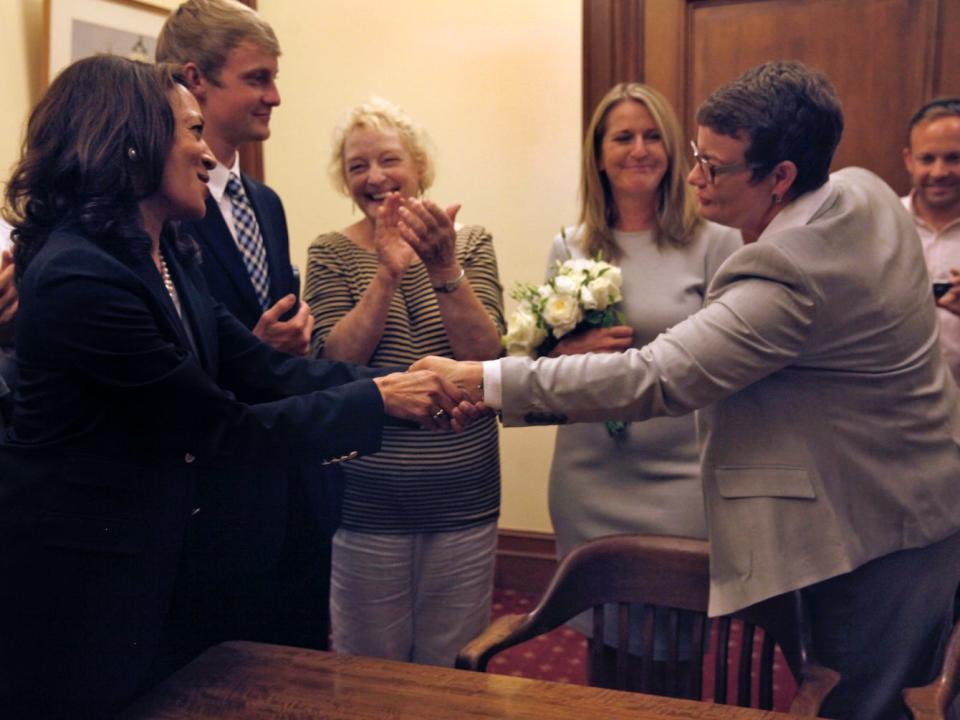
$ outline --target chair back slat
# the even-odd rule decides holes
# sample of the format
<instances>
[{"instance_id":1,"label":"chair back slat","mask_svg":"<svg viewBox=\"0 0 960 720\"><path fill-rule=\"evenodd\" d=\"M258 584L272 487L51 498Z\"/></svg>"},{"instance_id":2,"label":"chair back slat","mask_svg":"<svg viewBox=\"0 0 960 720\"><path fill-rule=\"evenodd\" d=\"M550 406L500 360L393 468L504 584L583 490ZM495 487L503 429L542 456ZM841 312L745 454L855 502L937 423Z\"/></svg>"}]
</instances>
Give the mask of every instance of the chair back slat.
<instances>
[{"instance_id":1,"label":"chair back slat","mask_svg":"<svg viewBox=\"0 0 960 720\"><path fill-rule=\"evenodd\" d=\"M758 705L760 709L770 710L773 706L773 690L774 672L775 642L769 633L764 632L760 659L759 690Z\"/></svg>"},{"instance_id":2,"label":"chair back slat","mask_svg":"<svg viewBox=\"0 0 960 720\"><path fill-rule=\"evenodd\" d=\"M616 689L628 690L628 667L629 645L629 603L622 602L618 604L618 637L616 667Z\"/></svg>"},{"instance_id":3,"label":"chair back slat","mask_svg":"<svg viewBox=\"0 0 960 720\"><path fill-rule=\"evenodd\" d=\"M697 613L693 618L693 625L691 635L691 647L694 658L698 659L704 656L706 652L708 623L705 614ZM701 700L703 696L702 686L703 682L703 662L691 662L687 692L685 696L694 700Z\"/></svg>"},{"instance_id":4,"label":"chair back slat","mask_svg":"<svg viewBox=\"0 0 960 720\"><path fill-rule=\"evenodd\" d=\"M728 674L731 619L727 617L722 617L717 622L718 629L717 638L717 647L715 651L715 674L714 701L721 704L727 704Z\"/></svg>"},{"instance_id":5,"label":"chair back slat","mask_svg":"<svg viewBox=\"0 0 960 720\"><path fill-rule=\"evenodd\" d=\"M603 605L598 605L593 607L593 631L589 649L591 658L590 667L590 671L591 675L589 681L591 685L600 685L600 674L604 664L604 659L603 655L604 647L604 643L600 639L605 638L605 614Z\"/></svg>"},{"instance_id":6,"label":"chair back slat","mask_svg":"<svg viewBox=\"0 0 960 720\"><path fill-rule=\"evenodd\" d=\"M641 688L653 688L655 680L655 668L653 660L655 656L655 609L653 605L647 603L643 608L643 616L642 635L643 641L641 661Z\"/></svg>"},{"instance_id":7,"label":"chair back slat","mask_svg":"<svg viewBox=\"0 0 960 720\"><path fill-rule=\"evenodd\" d=\"M737 686L737 704L741 706L749 706L751 701L752 679L751 675L755 626L751 623L744 622L741 626L740 647L738 661Z\"/></svg>"},{"instance_id":8,"label":"chair back slat","mask_svg":"<svg viewBox=\"0 0 960 720\"><path fill-rule=\"evenodd\" d=\"M667 613L667 620L666 624L667 636L665 640L667 644L666 671L666 693L674 698L682 695L681 680L681 674L679 662L680 638L679 623L680 611L675 608L668 608Z\"/></svg>"}]
</instances>

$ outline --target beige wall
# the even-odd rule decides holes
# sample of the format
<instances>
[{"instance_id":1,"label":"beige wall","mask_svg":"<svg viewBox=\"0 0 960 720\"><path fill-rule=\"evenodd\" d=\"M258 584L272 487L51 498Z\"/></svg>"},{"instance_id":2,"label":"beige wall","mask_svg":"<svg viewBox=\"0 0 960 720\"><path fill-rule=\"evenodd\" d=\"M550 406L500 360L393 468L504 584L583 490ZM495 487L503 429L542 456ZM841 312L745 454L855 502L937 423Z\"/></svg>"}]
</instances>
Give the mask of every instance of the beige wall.
<instances>
[{"instance_id":1,"label":"beige wall","mask_svg":"<svg viewBox=\"0 0 960 720\"><path fill-rule=\"evenodd\" d=\"M541 278L550 237L574 219L578 159L581 70L581 0L484 0L472 4L441 0L411 0L405 4L359 3L354 0L259 0L260 11L273 26L283 47L279 79L283 103L274 116L272 137L265 150L267 180L284 199L290 228L292 258L304 268L307 245L320 232L342 227L351 221L350 202L332 190L325 174L331 130L348 108L375 92L399 104L428 129L438 149L438 174L431 196L443 204L462 202L460 221L485 225L494 235L504 288ZM38 80L42 27L42 0L3 0L0 4L0 26L7 28L0 52L6 71L0 115L0 168L7 170L16 157L23 120L29 109ZM553 429L509 429L502 432L503 494L502 528L550 531L546 505L546 479L553 446ZM172 8L177 0L157 0L156 4Z\"/></svg>"},{"instance_id":2,"label":"beige wall","mask_svg":"<svg viewBox=\"0 0 960 720\"><path fill-rule=\"evenodd\" d=\"M24 122L40 82L42 45L42 0L9 0L0 3L0 27L4 27L4 42L0 44L0 66L5 68L0 86L0 158L0 179L5 179L18 156Z\"/></svg>"}]
</instances>

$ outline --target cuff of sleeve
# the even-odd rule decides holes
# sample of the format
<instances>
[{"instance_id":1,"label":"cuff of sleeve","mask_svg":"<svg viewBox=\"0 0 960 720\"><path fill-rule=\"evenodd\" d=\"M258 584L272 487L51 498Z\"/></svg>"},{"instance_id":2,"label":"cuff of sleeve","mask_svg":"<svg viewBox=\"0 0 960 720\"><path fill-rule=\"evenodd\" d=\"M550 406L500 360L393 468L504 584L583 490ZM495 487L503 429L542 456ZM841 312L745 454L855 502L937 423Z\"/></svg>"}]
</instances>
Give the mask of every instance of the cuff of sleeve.
<instances>
[{"instance_id":1,"label":"cuff of sleeve","mask_svg":"<svg viewBox=\"0 0 960 720\"><path fill-rule=\"evenodd\" d=\"M496 410L502 410L501 370L499 360L491 360L483 362L483 401L486 406Z\"/></svg>"}]
</instances>

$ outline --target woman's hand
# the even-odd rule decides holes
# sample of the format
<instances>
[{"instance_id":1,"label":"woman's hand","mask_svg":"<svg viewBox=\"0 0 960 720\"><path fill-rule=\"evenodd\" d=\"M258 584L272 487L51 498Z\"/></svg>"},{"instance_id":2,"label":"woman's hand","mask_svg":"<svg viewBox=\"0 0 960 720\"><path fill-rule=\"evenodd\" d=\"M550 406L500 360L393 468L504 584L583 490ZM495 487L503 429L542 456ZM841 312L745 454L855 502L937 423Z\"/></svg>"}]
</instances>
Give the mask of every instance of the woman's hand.
<instances>
[{"instance_id":1,"label":"woman's hand","mask_svg":"<svg viewBox=\"0 0 960 720\"><path fill-rule=\"evenodd\" d=\"M421 259L429 273L434 285L438 285L453 279L459 274L460 268L456 255L456 234L454 222L461 205L453 205L445 211L430 200L421 201L415 198L404 198L402 204L398 209L400 234Z\"/></svg>"},{"instance_id":2,"label":"woman's hand","mask_svg":"<svg viewBox=\"0 0 960 720\"><path fill-rule=\"evenodd\" d=\"M549 354L550 358L563 355L581 354L591 352L621 352L631 347L633 338L633 328L622 325L605 328L592 328L569 334L563 338L559 342Z\"/></svg>"},{"instance_id":3,"label":"woman's hand","mask_svg":"<svg viewBox=\"0 0 960 720\"><path fill-rule=\"evenodd\" d=\"M421 369L394 373L372 379L381 393L385 414L396 418L417 421L423 429L450 430L461 431L470 420L462 409L470 406L468 395L449 379L429 370Z\"/></svg>"},{"instance_id":4,"label":"woman's hand","mask_svg":"<svg viewBox=\"0 0 960 720\"><path fill-rule=\"evenodd\" d=\"M393 192L388 194L381 206L377 209L374 230L374 244L380 265L389 275L394 280L401 278L416 257L414 250L402 237L400 227L401 223L398 211L401 207L403 200L399 193Z\"/></svg>"}]
</instances>

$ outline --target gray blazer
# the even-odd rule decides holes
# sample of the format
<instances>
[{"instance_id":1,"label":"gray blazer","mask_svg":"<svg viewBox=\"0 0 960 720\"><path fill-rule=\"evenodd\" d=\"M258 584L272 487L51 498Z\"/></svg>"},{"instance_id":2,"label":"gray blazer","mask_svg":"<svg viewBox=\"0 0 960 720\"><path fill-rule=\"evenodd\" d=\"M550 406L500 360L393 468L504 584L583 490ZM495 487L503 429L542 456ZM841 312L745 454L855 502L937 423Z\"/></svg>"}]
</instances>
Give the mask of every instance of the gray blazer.
<instances>
[{"instance_id":1,"label":"gray blazer","mask_svg":"<svg viewBox=\"0 0 960 720\"><path fill-rule=\"evenodd\" d=\"M831 193L806 225L769 233L731 255L714 276L703 309L639 350L537 360L510 357L501 361L504 425L645 418L699 411L703 483L711 550L711 615L724 614L772 596L848 572L870 560L902 549L927 546L960 530L960 413L957 391L941 355L930 283L913 223L890 188L867 170L851 168L833 174Z\"/></svg>"}]
</instances>

